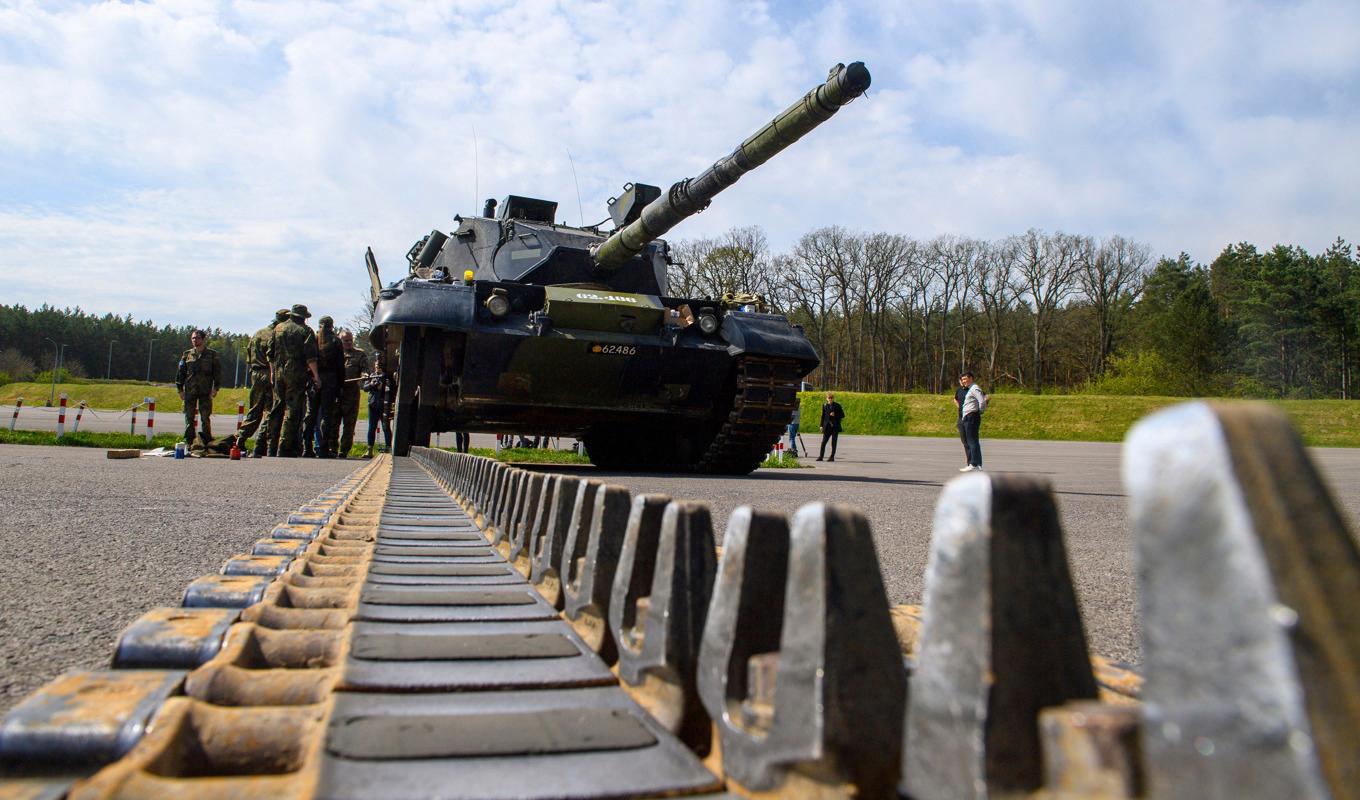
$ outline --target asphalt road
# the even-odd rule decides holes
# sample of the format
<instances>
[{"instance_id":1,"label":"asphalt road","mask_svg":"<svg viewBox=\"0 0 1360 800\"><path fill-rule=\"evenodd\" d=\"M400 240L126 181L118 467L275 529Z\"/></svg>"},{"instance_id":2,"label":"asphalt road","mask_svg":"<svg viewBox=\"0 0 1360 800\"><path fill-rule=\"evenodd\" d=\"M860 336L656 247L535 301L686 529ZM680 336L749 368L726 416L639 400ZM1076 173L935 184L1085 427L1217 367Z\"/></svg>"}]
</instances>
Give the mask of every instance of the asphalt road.
<instances>
[{"instance_id":1,"label":"asphalt road","mask_svg":"<svg viewBox=\"0 0 1360 800\"><path fill-rule=\"evenodd\" d=\"M362 461L169 459L107 460L102 449L0 445L0 610L0 714L32 690L68 669L106 667L119 632L151 607L178 605L186 585L200 575L217 572L225 558L244 552L286 515L366 462Z\"/></svg>"},{"instance_id":2,"label":"asphalt road","mask_svg":"<svg viewBox=\"0 0 1360 800\"><path fill-rule=\"evenodd\" d=\"M106 665L119 631L150 607L177 604L185 586L197 576L216 571L224 559L246 550L278 520L360 465L352 461L280 460L249 461L148 459L109 462L98 449L0 445L0 577L0 714L28 692L66 670ZM791 513L804 503L827 500L860 507L873 526L882 572L892 603L919 602L935 502L943 483L957 476L963 453L956 440L845 436L835 463L813 463L810 469L761 471L744 478L598 472L600 477L639 492L654 492L709 502L720 537L732 509L744 504ZM1135 663L1139 660L1135 572L1116 444L983 440L988 471L1029 473L1043 476L1054 486L1091 648L1104 656ZM1310 451L1353 526L1360 516L1360 449L1322 449ZM490 437L474 436L474 445L490 441ZM804 436L815 449L818 437Z\"/></svg>"}]
</instances>

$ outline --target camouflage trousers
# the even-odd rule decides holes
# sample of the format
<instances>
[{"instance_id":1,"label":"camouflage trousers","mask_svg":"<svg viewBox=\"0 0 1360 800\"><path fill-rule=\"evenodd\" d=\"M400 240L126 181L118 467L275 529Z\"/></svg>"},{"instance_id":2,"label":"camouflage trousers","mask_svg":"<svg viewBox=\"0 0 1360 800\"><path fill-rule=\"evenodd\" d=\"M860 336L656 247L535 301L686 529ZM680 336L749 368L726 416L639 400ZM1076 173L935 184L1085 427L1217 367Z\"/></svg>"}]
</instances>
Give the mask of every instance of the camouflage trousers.
<instances>
[{"instance_id":1,"label":"camouflage trousers","mask_svg":"<svg viewBox=\"0 0 1360 800\"><path fill-rule=\"evenodd\" d=\"M195 439L196 417L201 419L201 431L206 438L211 439L211 417L213 405L211 395L186 393L184 397L184 411L185 427L184 440L187 445L192 445Z\"/></svg>"},{"instance_id":2,"label":"camouflage trousers","mask_svg":"<svg viewBox=\"0 0 1360 800\"><path fill-rule=\"evenodd\" d=\"M268 436L270 441L278 440L278 456L297 457L301 451L300 429L302 426L310 378L305 373L297 375L277 375L273 388L273 398L270 415Z\"/></svg>"},{"instance_id":3,"label":"camouflage trousers","mask_svg":"<svg viewBox=\"0 0 1360 800\"><path fill-rule=\"evenodd\" d=\"M252 372L252 383L249 395L249 409L239 433L239 442L242 443L254 435L268 417L272 403L272 385L268 373ZM266 435L260 435L254 447L256 455L262 455L266 450Z\"/></svg>"},{"instance_id":4,"label":"camouflage trousers","mask_svg":"<svg viewBox=\"0 0 1360 800\"><path fill-rule=\"evenodd\" d=\"M335 454L339 434L338 397L342 385L339 377L322 372L320 386L317 393L317 402L320 433L320 451L327 456Z\"/></svg>"},{"instance_id":5,"label":"camouflage trousers","mask_svg":"<svg viewBox=\"0 0 1360 800\"><path fill-rule=\"evenodd\" d=\"M347 456L353 444L361 393L356 385L350 384L340 390L338 398L338 414L341 430L337 455Z\"/></svg>"}]
</instances>

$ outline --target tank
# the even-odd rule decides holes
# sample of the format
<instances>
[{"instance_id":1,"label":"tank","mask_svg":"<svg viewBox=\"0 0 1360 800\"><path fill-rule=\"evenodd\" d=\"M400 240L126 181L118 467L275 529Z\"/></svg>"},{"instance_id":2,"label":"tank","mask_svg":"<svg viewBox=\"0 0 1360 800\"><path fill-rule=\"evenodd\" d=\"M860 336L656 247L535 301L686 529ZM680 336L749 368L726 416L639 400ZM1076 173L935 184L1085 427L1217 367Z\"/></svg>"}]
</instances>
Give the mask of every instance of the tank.
<instances>
[{"instance_id":1,"label":"tank","mask_svg":"<svg viewBox=\"0 0 1360 800\"><path fill-rule=\"evenodd\" d=\"M698 176L677 182L664 192L656 186L632 182L608 202L610 228L559 224L556 202L513 195L498 203L488 200L480 216L455 216L452 231L432 230L407 252L408 275L384 288L371 250L366 254L374 306L371 342L397 375L393 452L404 456L412 445L427 445L434 432L455 430L580 437L593 464L605 468L747 474L760 464L791 419L801 378L818 366L819 358L802 330L768 309L760 296L679 297L668 294L667 271L674 262L663 236L686 218L703 210L718 193L822 123L868 88L871 76L863 63L833 66L827 79Z\"/></svg>"}]
</instances>

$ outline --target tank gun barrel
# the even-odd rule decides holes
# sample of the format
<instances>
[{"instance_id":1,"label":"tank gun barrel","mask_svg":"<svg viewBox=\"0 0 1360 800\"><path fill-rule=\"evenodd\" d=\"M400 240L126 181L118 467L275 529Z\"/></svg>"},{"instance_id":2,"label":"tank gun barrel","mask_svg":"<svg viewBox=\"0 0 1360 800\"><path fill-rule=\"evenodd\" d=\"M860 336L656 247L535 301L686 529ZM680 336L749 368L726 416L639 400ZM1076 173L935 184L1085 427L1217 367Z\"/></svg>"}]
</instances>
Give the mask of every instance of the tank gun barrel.
<instances>
[{"instance_id":1,"label":"tank gun barrel","mask_svg":"<svg viewBox=\"0 0 1360 800\"><path fill-rule=\"evenodd\" d=\"M862 61L848 65L838 64L831 69L827 81L813 89L747 139L729 155L719 160L699 176L674 183L668 192L646 206L639 218L614 233L594 251L594 261L601 270L614 271L643 250L649 242L662 236L683 220L703 210L714 196L737 181L745 173L759 166L829 118L842 106L864 93L870 85L871 76Z\"/></svg>"}]
</instances>

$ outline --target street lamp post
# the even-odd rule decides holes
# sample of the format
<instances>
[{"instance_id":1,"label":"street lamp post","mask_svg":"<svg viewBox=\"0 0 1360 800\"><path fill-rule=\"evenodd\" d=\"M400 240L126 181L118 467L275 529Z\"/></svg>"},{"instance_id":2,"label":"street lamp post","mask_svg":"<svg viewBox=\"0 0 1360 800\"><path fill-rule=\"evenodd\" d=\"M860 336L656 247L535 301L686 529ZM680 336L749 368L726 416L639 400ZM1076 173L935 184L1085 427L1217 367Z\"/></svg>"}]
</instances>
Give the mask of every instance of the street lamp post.
<instances>
[{"instance_id":1,"label":"street lamp post","mask_svg":"<svg viewBox=\"0 0 1360 800\"><path fill-rule=\"evenodd\" d=\"M52 375L52 387L47 406L51 406L55 397L55 389L58 365L59 363L59 345L52 339L44 336L44 340L54 345L54 367Z\"/></svg>"},{"instance_id":2,"label":"street lamp post","mask_svg":"<svg viewBox=\"0 0 1360 800\"><path fill-rule=\"evenodd\" d=\"M152 358L152 354L154 351L154 346L157 340L151 339L148 353L148 357L146 378L146 382L150 382Z\"/></svg>"},{"instance_id":3,"label":"street lamp post","mask_svg":"<svg viewBox=\"0 0 1360 800\"><path fill-rule=\"evenodd\" d=\"M117 340L111 340L109 344L108 353L108 359L106 369L106 380L111 379L111 358L113 345L117 343Z\"/></svg>"}]
</instances>

